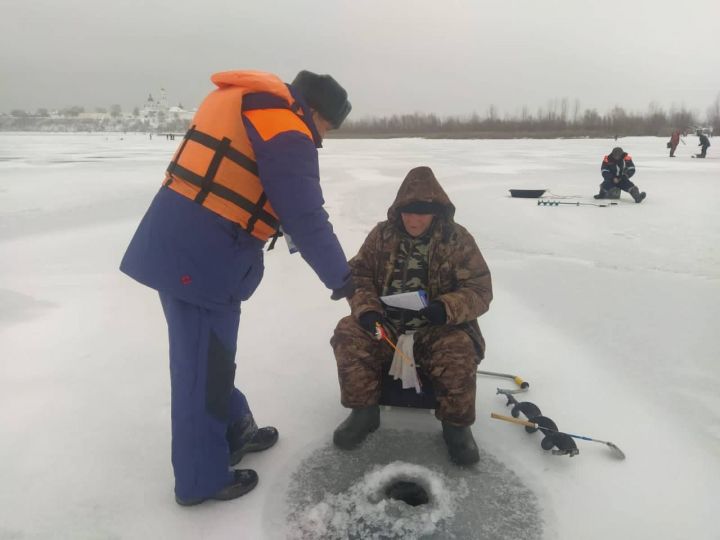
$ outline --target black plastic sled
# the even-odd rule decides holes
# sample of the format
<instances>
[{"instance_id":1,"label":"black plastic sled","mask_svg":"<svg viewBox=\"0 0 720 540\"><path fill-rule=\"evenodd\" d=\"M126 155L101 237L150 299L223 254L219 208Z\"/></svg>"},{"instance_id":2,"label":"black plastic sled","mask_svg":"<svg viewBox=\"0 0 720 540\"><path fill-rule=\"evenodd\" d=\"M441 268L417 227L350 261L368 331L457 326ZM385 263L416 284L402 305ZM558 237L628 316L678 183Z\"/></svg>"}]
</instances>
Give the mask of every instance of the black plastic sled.
<instances>
[{"instance_id":1,"label":"black plastic sled","mask_svg":"<svg viewBox=\"0 0 720 540\"><path fill-rule=\"evenodd\" d=\"M532 190L528 189L509 189L511 197L518 198L538 198L542 196L546 191L545 189L536 189Z\"/></svg>"}]
</instances>

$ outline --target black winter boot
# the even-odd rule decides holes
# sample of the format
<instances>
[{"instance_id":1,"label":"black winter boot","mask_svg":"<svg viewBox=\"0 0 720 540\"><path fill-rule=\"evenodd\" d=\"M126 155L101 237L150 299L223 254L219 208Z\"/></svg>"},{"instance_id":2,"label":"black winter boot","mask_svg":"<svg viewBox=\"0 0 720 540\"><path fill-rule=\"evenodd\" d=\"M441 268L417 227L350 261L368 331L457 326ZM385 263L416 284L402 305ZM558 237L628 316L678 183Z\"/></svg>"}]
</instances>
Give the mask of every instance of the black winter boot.
<instances>
[{"instance_id":1,"label":"black winter boot","mask_svg":"<svg viewBox=\"0 0 720 540\"><path fill-rule=\"evenodd\" d=\"M279 436L278 431L275 427L270 426L258 428L251 416L249 419L230 425L227 434L227 439L229 444L230 456L230 465L233 466L237 464L246 453L263 451L273 446L277 441Z\"/></svg>"},{"instance_id":2,"label":"black winter boot","mask_svg":"<svg viewBox=\"0 0 720 540\"><path fill-rule=\"evenodd\" d=\"M608 194L606 190L602 189L601 189L599 193L593 196L595 200L596 199L606 199Z\"/></svg>"},{"instance_id":3,"label":"black winter boot","mask_svg":"<svg viewBox=\"0 0 720 540\"><path fill-rule=\"evenodd\" d=\"M640 192L637 186L633 186L629 191L629 193L633 198L636 203L640 203L644 200L646 196L646 192Z\"/></svg>"},{"instance_id":4,"label":"black winter boot","mask_svg":"<svg viewBox=\"0 0 720 540\"><path fill-rule=\"evenodd\" d=\"M366 407L352 409L351 413L346 420L339 425L334 432L333 439L334 444L341 449L348 450L355 447L365 440L368 435L379 427L380 422L379 409L379 405L373 405Z\"/></svg>"},{"instance_id":5,"label":"black winter boot","mask_svg":"<svg viewBox=\"0 0 720 540\"><path fill-rule=\"evenodd\" d=\"M233 471L233 479L230 484L211 497L191 499L181 499L176 494L176 503L182 506L193 506L210 499L224 501L235 499L251 491L258 484L258 475L254 470L248 469L238 469Z\"/></svg>"},{"instance_id":6,"label":"black winter boot","mask_svg":"<svg viewBox=\"0 0 720 540\"><path fill-rule=\"evenodd\" d=\"M449 452L451 460L458 465L471 465L479 461L479 452L471 430L468 426L463 427L453 426L442 422L443 436Z\"/></svg>"}]
</instances>

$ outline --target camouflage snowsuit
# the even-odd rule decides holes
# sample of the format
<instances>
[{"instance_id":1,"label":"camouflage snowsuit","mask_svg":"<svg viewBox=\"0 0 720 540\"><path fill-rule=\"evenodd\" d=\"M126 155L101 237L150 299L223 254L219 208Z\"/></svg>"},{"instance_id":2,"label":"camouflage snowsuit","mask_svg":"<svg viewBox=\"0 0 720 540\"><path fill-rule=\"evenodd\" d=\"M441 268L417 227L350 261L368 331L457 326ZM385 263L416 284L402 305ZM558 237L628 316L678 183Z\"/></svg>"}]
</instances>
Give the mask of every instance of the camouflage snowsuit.
<instances>
[{"instance_id":1,"label":"camouflage snowsuit","mask_svg":"<svg viewBox=\"0 0 720 540\"><path fill-rule=\"evenodd\" d=\"M487 311L492 298L492 290L490 272L473 238L467 230L453 221L455 209L429 167L418 167L409 172L387 214L388 219L375 226L350 264L358 289L350 301L352 314L340 320L331 341L337 362L342 404L350 409L378 404L383 370L387 371L394 352L387 343L377 341L358 324L358 317L368 311L386 312L378 296L418 290L417 284L423 281L430 301L439 300L445 305L448 323L440 326L420 325L415 335L414 354L416 362L432 382L438 402L435 414L438 419L457 426L469 426L475 421L475 385L477 364L484 356L485 344L476 319ZM427 260L419 263L428 270L424 278L404 282L396 280L399 253L419 253L406 245L414 240L404 230L398 209L413 201L437 202L443 206L444 212L434 218L427 240ZM415 323L405 328L418 328ZM410 319L417 315L410 311Z\"/></svg>"}]
</instances>

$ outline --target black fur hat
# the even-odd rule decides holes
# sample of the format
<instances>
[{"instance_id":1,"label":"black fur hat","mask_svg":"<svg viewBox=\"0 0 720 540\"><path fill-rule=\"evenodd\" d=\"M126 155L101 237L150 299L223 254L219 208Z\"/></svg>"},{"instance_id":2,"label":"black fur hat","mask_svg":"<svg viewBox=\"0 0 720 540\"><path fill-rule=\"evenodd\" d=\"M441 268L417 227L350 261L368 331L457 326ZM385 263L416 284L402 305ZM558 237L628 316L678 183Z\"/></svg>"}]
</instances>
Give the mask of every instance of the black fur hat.
<instances>
[{"instance_id":1,"label":"black fur hat","mask_svg":"<svg viewBox=\"0 0 720 540\"><path fill-rule=\"evenodd\" d=\"M351 105L347 98L347 91L329 75L320 75L304 70L299 72L290 85L301 94L311 108L315 110L335 128L339 128L352 109Z\"/></svg>"}]
</instances>

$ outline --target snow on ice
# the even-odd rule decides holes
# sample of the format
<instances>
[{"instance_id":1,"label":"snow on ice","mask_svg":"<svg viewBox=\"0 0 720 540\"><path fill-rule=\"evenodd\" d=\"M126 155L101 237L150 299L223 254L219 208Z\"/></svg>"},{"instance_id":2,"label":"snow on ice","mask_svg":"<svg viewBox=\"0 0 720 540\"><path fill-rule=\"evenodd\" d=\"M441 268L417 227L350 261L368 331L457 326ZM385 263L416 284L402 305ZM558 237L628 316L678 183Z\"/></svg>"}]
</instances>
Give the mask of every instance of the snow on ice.
<instances>
[{"instance_id":1,"label":"snow on ice","mask_svg":"<svg viewBox=\"0 0 720 540\"><path fill-rule=\"evenodd\" d=\"M493 411L507 414L505 400L494 391L508 382L479 376L475 436L481 449L481 464L468 471L449 465L435 417L422 411L382 411L381 426L358 451L343 453L331 447L332 431L348 414L340 405L335 363L328 341L336 322L349 311L346 304L334 301L299 256L277 249L266 255L266 276L257 293L242 307L236 383L247 395L259 424L278 426L281 441L270 451L246 456L240 464L258 471L261 481L254 491L236 501L180 509L173 500L169 434L169 390L166 329L157 295L120 274L116 268L134 229L156 190L177 142L133 134L0 134L0 538L309 538L348 531L407 538L712 539L719 500L714 480L720 478L720 346L716 336L720 314L720 162L711 146L708 160L690 159L691 146L678 148L678 158L668 159L664 138L560 140L328 140L319 154L327 209L348 256L353 255L373 225L382 219L408 169L429 164L457 207L456 220L473 233L493 273L495 300L480 322L489 347L481 369L519 374L532 384L522 399L535 403L564 430L617 443L629 457L617 462L603 445L577 440L580 454L572 458L554 456L540 448L540 436L488 416ZM633 179L649 196L638 206L626 195L616 207L538 207L535 201L510 198L508 189L548 189L548 196L580 196L588 202L600 183L600 159L618 143L633 156L639 172ZM431 499L425 509L378 497L382 486L399 477L413 477L428 488Z\"/></svg>"}]
</instances>

